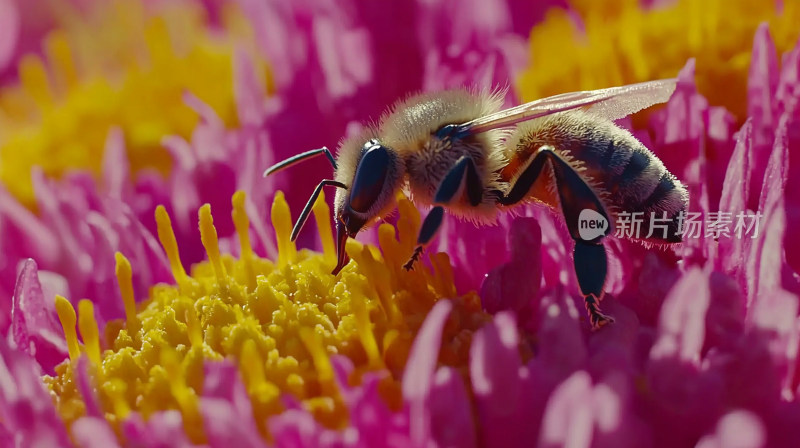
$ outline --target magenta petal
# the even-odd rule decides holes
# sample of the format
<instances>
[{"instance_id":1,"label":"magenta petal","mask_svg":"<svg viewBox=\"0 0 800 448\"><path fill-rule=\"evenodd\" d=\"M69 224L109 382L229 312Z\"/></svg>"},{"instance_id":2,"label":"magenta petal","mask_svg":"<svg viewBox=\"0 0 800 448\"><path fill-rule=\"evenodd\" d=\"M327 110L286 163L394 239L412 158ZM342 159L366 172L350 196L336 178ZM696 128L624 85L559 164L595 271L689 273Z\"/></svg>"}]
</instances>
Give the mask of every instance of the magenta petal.
<instances>
[{"instance_id":1,"label":"magenta petal","mask_svg":"<svg viewBox=\"0 0 800 448\"><path fill-rule=\"evenodd\" d=\"M735 148L727 167L718 210L732 213L732 217L747 211L749 170L749 164L753 147L753 119L748 119L737 135ZM744 257L747 240L740 238L727 238L721 240L717 263L717 267L735 276L744 290L746 286L745 267L745 261Z\"/></svg>"},{"instance_id":2,"label":"magenta petal","mask_svg":"<svg viewBox=\"0 0 800 448\"><path fill-rule=\"evenodd\" d=\"M105 146L103 158L103 165L102 169L104 185L110 197L121 200L126 196L126 190L130 188L130 168L126 153L124 136L121 129L117 128L109 130Z\"/></svg>"},{"instance_id":3,"label":"magenta petal","mask_svg":"<svg viewBox=\"0 0 800 448\"><path fill-rule=\"evenodd\" d=\"M705 335L705 318L710 299L710 294L707 275L700 268L693 268L675 285L664 302L660 316L659 327L659 338L651 351L651 358L658 359L668 357L690 362L695 362L699 361Z\"/></svg>"},{"instance_id":4,"label":"magenta petal","mask_svg":"<svg viewBox=\"0 0 800 448\"><path fill-rule=\"evenodd\" d=\"M54 302L45 300L39 280L36 263L29 258L24 263L20 272L14 294L11 313L12 320L11 333L14 341L19 349L31 356L38 362L47 373L52 374L56 365L65 359L67 352L66 342L64 338L62 329L56 320Z\"/></svg>"},{"instance_id":5,"label":"magenta petal","mask_svg":"<svg viewBox=\"0 0 800 448\"><path fill-rule=\"evenodd\" d=\"M308 413L302 410L290 409L276 416L269 419L269 430L274 439L273 448L340 448L357 446L358 436L356 432L346 429L340 432L327 429L323 427Z\"/></svg>"},{"instance_id":6,"label":"magenta petal","mask_svg":"<svg viewBox=\"0 0 800 448\"><path fill-rule=\"evenodd\" d=\"M774 371L781 377L784 388L790 388L797 360L797 347L800 342L800 323L797 316L800 306L797 296L782 290L778 290L761 295L751 311L752 325L770 336L768 348L772 355L774 366Z\"/></svg>"},{"instance_id":7,"label":"magenta petal","mask_svg":"<svg viewBox=\"0 0 800 448\"><path fill-rule=\"evenodd\" d=\"M748 307L752 304L757 297L774 290L781 288L784 261L783 252L784 235L786 227L785 190L788 174L789 156L787 123L783 119L776 132L774 144L763 178L764 182L761 192L758 211L760 215L755 221L759 228L753 230L749 236L755 238L752 242L750 253L747 258L748 296Z\"/></svg>"},{"instance_id":8,"label":"magenta petal","mask_svg":"<svg viewBox=\"0 0 800 448\"><path fill-rule=\"evenodd\" d=\"M0 75L4 72L6 68L12 61L17 49L17 43L20 36L21 21L18 9L14 0L0 0Z\"/></svg>"},{"instance_id":9,"label":"magenta petal","mask_svg":"<svg viewBox=\"0 0 800 448\"><path fill-rule=\"evenodd\" d=\"M121 446L117 442L117 437L107 421L101 416L99 417L83 417L74 422L71 427L71 433L79 447L92 448L112 448Z\"/></svg>"},{"instance_id":10,"label":"magenta petal","mask_svg":"<svg viewBox=\"0 0 800 448\"><path fill-rule=\"evenodd\" d=\"M530 425L520 413L519 408L524 397L519 396L521 392L519 342L516 322L512 312L497 313L492 323L483 327L474 335L470 351L470 373L477 406L483 444L487 446L493 444L510 447L517 446L524 446L525 431Z\"/></svg>"},{"instance_id":11,"label":"magenta petal","mask_svg":"<svg viewBox=\"0 0 800 448\"><path fill-rule=\"evenodd\" d=\"M78 360L75 366L74 377L77 388L86 406L86 415L89 417L102 419L104 415L97 396L93 382L92 373L93 367L91 362L86 355L82 355Z\"/></svg>"},{"instance_id":12,"label":"magenta petal","mask_svg":"<svg viewBox=\"0 0 800 448\"><path fill-rule=\"evenodd\" d=\"M433 381L433 376L437 363L441 342L442 332L446 321L452 308L452 303L447 299L438 301L428 314L413 343L407 362L402 381L403 398L410 404L410 422L411 436L415 443L420 444L429 438L430 434L429 414L427 408L427 401Z\"/></svg>"},{"instance_id":13,"label":"magenta petal","mask_svg":"<svg viewBox=\"0 0 800 448\"><path fill-rule=\"evenodd\" d=\"M704 348L703 353L712 347L725 348L731 345L743 332L746 312L745 305L745 298L741 292L741 286L732 278L718 272L714 272L710 274L709 282L711 294L706 316Z\"/></svg>"},{"instance_id":14,"label":"magenta petal","mask_svg":"<svg viewBox=\"0 0 800 448\"><path fill-rule=\"evenodd\" d=\"M145 423L139 413L132 413L122 424L122 431L127 442L131 446L153 448L188 448L197 446L188 441L184 428L181 413L177 409L153 413Z\"/></svg>"},{"instance_id":15,"label":"magenta petal","mask_svg":"<svg viewBox=\"0 0 800 448\"><path fill-rule=\"evenodd\" d=\"M63 423L54 406L49 392L41 380L41 369L28 355L10 347L5 337L0 337L0 420L4 428L14 435L17 446L32 447L58 447L69 446L69 440Z\"/></svg>"},{"instance_id":16,"label":"magenta petal","mask_svg":"<svg viewBox=\"0 0 800 448\"><path fill-rule=\"evenodd\" d=\"M431 417L431 430L433 439L439 446L471 448L476 446L475 429L469 396L461 375L456 369L449 367L442 367L437 370L434 379L434 383L430 393L429 406Z\"/></svg>"},{"instance_id":17,"label":"magenta petal","mask_svg":"<svg viewBox=\"0 0 800 448\"><path fill-rule=\"evenodd\" d=\"M241 49L237 49L234 60L234 72L235 76L234 89L234 94L236 101L238 119L244 126L259 126L263 125L266 115L265 104L264 104L266 92L264 91L263 82L257 79L253 62L249 54L245 51Z\"/></svg>"},{"instance_id":18,"label":"magenta petal","mask_svg":"<svg viewBox=\"0 0 800 448\"><path fill-rule=\"evenodd\" d=\"M592 446L593 423L593 413L591 407L587 402L591 395L592 389L591 377L584 371L579 371L568 378L554 390L546 406L539 441L539 446L544 447L573 446L587 447Z\"/></svg>"},{"instance_id":19,"label":"magenta petal","mask_svg":"<svg viewBox=\"0 0 800 448\"><path fill-rule=\"evenodd\" d=\"M724 448L728 447L755 448L767 446L767 442L768 438L764 424L759 417L751 412L744 410L736 410L730 412L722 417L716 425L716 432L701 439L696 446L698 448Z\"/></svg>"},{"instance_id":20,"label":"magenta petal","mask_svg":"<svg viewBox=\"0 0 800 448\"><path fill-rule=\"evenodd\" d=\"M563 289L558 289L542 296L538 337L538 355L535 359L537 363L546 368L549 375L558 382L584 366L587 358L587 350L579 324L580 311L576 308L571 298L564 293Z\"/></svg>"},{"instance_id":21,"label":"magenta petal","mask_svg":"<svg viewBox=\"0 0 800 448\"><path fill-rule=\"evenodd\" d=\"M470 371L473 389L485 412L501 414L513 413L518 399L520 358L518 351L519 338L517 332L516 320L511 312L503 312L496 315L493 321L476 332L473 338L470 350Z\"/></svg>"},{"instance_id":22,"label":"magenta petal","mask_svg":"<svg viewBox=\"0 0 800 448\"><path fill-rule=\"evenodd\" d=\"M768 25L764 23L758 29L755 35L748 81L748 115L753 121L754 150L751 155L752 159L751 163L753 170L749 172L750 176L748 182L750 189L749 196L751 200L748 204L751 209L755 209L754 199L758 197L758 193L764 178L764 170L767 165L774 134L775 127L777 123L775 97L779 76L777 56L774 43L770 34Z\"/></svg>"},{"instance_id":23,"label":"magenta petal","mask_svg":"<svg viewBox=\"0 0 800 448\"><path fill-rule=\"evenodd\" d=\"M541 229L534 218L518 218L511 223L507 242L510 254L510 260L506 263L491 270L486 276L481 288L481 297L483 306L488 312L493 314L503 310L510 310L519 311L529 306L530 302L537 298L541 282Z\"/></svg>"},{"instance_id":24,"label":"magenta petal","mask_svg":"<svg viewBox=\"0 0 800 448\"><path fill-rule=\"evenodd\" d=\"M201 399L200 410L204 420L204 429L209 441L209 447L229 447L234 446L259 448L265 446L258 431L253 417L250 399L240 378L238 369L229 362L207 362L205 368L203 395ZM231 431L231 427L236 427L237 431Z\"/></svg>"}]
</instances>

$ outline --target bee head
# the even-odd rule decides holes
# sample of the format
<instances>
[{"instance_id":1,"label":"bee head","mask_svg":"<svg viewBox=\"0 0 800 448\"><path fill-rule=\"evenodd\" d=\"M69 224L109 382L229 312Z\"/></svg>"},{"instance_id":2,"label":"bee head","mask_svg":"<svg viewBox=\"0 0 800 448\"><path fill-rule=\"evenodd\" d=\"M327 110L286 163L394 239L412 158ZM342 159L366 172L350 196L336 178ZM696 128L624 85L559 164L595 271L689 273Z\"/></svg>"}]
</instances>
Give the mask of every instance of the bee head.
<instances>
[{"instance_id":1,"label":"bee head","mask_svg":"<svg viewBox=\"0 0 800 448\"><path fill-rule=\"evenodd\" d=\"M338 273L348 261L345 246L347 238L354 238L358 232L384 215L393 203L394 195L402 178L402 166L396 153L373 138L364 143L356 154L358 157L354 164L348 164L345 157L340 157L340 166L337 170L337 180L350 185L348 189L337 189L335 204L335 219L337 234L337 248L338 262L333 274ZM346 147L343 147L342 155L347 154ZM348 182L343 180L349 176Z\"/></svg>"}]
</instances>

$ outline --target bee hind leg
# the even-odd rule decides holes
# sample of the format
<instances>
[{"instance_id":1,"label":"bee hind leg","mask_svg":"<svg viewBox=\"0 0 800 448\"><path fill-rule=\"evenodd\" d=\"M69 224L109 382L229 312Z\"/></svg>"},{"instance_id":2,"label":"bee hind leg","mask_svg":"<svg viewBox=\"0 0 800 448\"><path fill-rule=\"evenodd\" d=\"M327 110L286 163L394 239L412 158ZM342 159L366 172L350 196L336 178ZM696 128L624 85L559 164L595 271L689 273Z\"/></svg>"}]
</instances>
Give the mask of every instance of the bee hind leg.
<instances>
[{"instance_id":1,"label":"bee hind leg","mask_svg":"<svg viewBox=\"0 0 800 448\"><path fill-rule=\"evenodd\" d=\"M434 199L435 205L428 214L422 224L417 241L417 245L411 257L403 266L406 270L410 270L419 258L425 246L431 241L438 231L443 221L444 215L444 206L459 198L465 189L471 205L476 206L482 202L483 188L473 160L466 155L459 158L443 179L437 189Z\"/></svg>"},{"instance_id":2,"label":"bee hind leg","mask_svg":"<svg viewBox=\"0 0 800 448\"><path fill-rule=\"evenodd\" d=\"M602 239L611 232L611 222L603 204L592 187L587 183L585 179L550 146L542 146L536 154L523 168L508 192L498 198L499 204L512 205L525 198L549 161L553 171L562 211L570 234L575 241L574 256L574 268L581 292L584 297L587 311L593 329L599 328L614 320L600 311L599 302L602 298L607 272L607 258ZM585 210L591 210L590 216L594 222L594 227L581 229L584 220L582 215Z\"/></svg>"},{"instance_id":3,"label":"bee hind leg","mask_svg":"<svg viewBox=\"0 0 800 448\"><path fill-rule=\"evenodd\" d=\"M593 329L598 329L607 324L614 322L613 318L602 313L599 306L599 302L603 296L603 289L607 272L607 256L603 244L588 244L582 241L576 240L574 251L574 266L580 289L584 298L584 303Z\"/></svg>"}]
</instances>

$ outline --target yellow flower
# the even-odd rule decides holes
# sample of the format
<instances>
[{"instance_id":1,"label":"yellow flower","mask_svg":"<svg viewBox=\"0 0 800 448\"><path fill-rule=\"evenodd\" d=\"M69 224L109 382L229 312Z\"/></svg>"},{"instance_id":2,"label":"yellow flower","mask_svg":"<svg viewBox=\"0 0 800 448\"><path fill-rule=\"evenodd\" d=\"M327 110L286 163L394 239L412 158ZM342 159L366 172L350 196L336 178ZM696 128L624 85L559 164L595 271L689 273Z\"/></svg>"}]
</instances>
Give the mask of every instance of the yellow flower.
<instances>
[{"instance_id":1,"label":"yellow flower","mask_svg":"<svg viewBox=\"0 0 800 448\"><path fill-rule=\"evenodd\" d=\"M385 370L391 373L382 384L381 393L392 408L401 405L400 380L413 339L427 314L439 298L456 298L449 258L443 253L431 255L432 270L421 265L409 273L401 267L413 250L421 216L408 200L400 200L399 239L395 237L396 228L384 223L379 229L381 249L350 240L347 250L353 261L337 277L329 274L336 262L334 243L329 224L330 211L322 196L313 207L325 253L298 251L290 240L291 219L287 203L279 192L273 204L271 216L280 252L276 262L255 257L250 245L242 191L233 195L233 218L241 244L240 259L220 254L209 205L199 211L201 239L210 260L194 266L190 275L183 270L169 218L163 208L157 209L158 234L169 260L177 285L158 285L152 288L150 298L136 307L132 290L130 265L123 255L117 254L117 275L126 309L126 322L110 322L101 343L90 301L80 301L78 319L68 300L58 296L56 305L73 361L84 351L96 368L95 379L105 416L114 426L134 409L146 417L159 410L180 409L186 431L193 441L204 441L197 403L203 387L203 361L236 358L262 435L268 439L265 418L283 411L279 396L286 391L294 396L322 423L333 428L341 428L349 421L335 384L329 356L336 354L347 356L354 364L356 376L367 371ZM481 311L479 296L473 292L455 299L440 355L440 362L467 370L469 335L490 318ZM85 414L85 404L74 383L74 361L58 365L56 377L45 379L56 398L57 408L67 423ZM85 345L79 347L75 326L76 321Z\"/></svg>"},{"instance_id":2,"label":"yellow flower","mask_svg":"<svg viewBox=\"0 0 800 448\"><path fill-rule=\"evenodd\" d=\"M142 2L133 0L98 1L88 13L75 12L64 2L53 2L60 24L44 41L44 56L26 55L20 62L19 73L20 82L0 89L0 180L24 205L33 206L33 194L30 176L31 166L41 166L46 175L57 177L69 168L84 168L99 174L105 141L110 127L115 126L123 129L132 171L153 167L166 175L172 161L161 145L162 137L169 135L189 136L198 121L197 114L184 104L181 96L188 90L213 108L226 124L236 124L235 105L233 94L232 50L237 44L247 46L251 32L237 10L231 7L225 10L224 30L211 33L201 6L187 2L161 4L153 10L145 10Z\"/></svg>"},{"instance_id":3,"label":"yellow flower","mask_svg":"<svg viewBox=\"0 0 800 448\"><path fill-rule=\"evenodd\" d=\"M567 12L557 8L549 11L545 20L533 28L530 39L531 64L516 81L521 100L529 101L563 92L601 88L675 76L689 58L696 58L696 78L699 91L708 98L711 104L725 106L741 120L746 116L746 86L754 32L761 22L768 22L779 53L789 50L798 39L800 18L800 2L784 1L780 12L775 1L678 0L652 9L642 9L639 0L570 0L571 4L583 21L586 31L580 32Z\"/></svg>"}]
</instances>

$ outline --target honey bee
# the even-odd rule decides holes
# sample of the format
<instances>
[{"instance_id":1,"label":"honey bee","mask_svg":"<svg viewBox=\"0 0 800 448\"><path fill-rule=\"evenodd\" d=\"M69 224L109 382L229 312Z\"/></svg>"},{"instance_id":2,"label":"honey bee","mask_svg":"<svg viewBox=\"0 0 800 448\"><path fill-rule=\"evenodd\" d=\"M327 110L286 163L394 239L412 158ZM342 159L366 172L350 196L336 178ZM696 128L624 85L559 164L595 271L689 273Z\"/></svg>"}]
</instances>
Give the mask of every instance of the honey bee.
<instances>
[{"instance_id":1,"label":"honey bee","mask_svg":"<svg viewBox=\"0 0 800 448\"><path fill-rule=\"evenodd\" d=\"M415 251L404 268L411 269L442 223L445 212L481 225L494 223L499 214L531 202L541 202L562 213L574 244L574 268L592 327L598 328L614 319L602 313L599 306L607 273L607 258L602 240L614 230L621 212L640 213L645 230L658 219L663 232L629 236L647 243L662 245L682 242L677 218L688 206L688 190L666 169L662 162L629 132L617 126L613 121L669 99L677 83L673 78L599 90L567 93L501 110L502 94L461 89L413 96L392 106L377 123L341 143L336 157L325 147L293 156L267 169L265 176L324 153L335 170L334 178L320 181L293 228L292 239L296 238L323 186L337 187L334 204L338 262L332 273L336 274L348 263L345 241L394 210L396 193L404 188L416 203L432 207L422 223ZM582 227L588 213L591 232Z\"/></svg>"}]
</instances>

